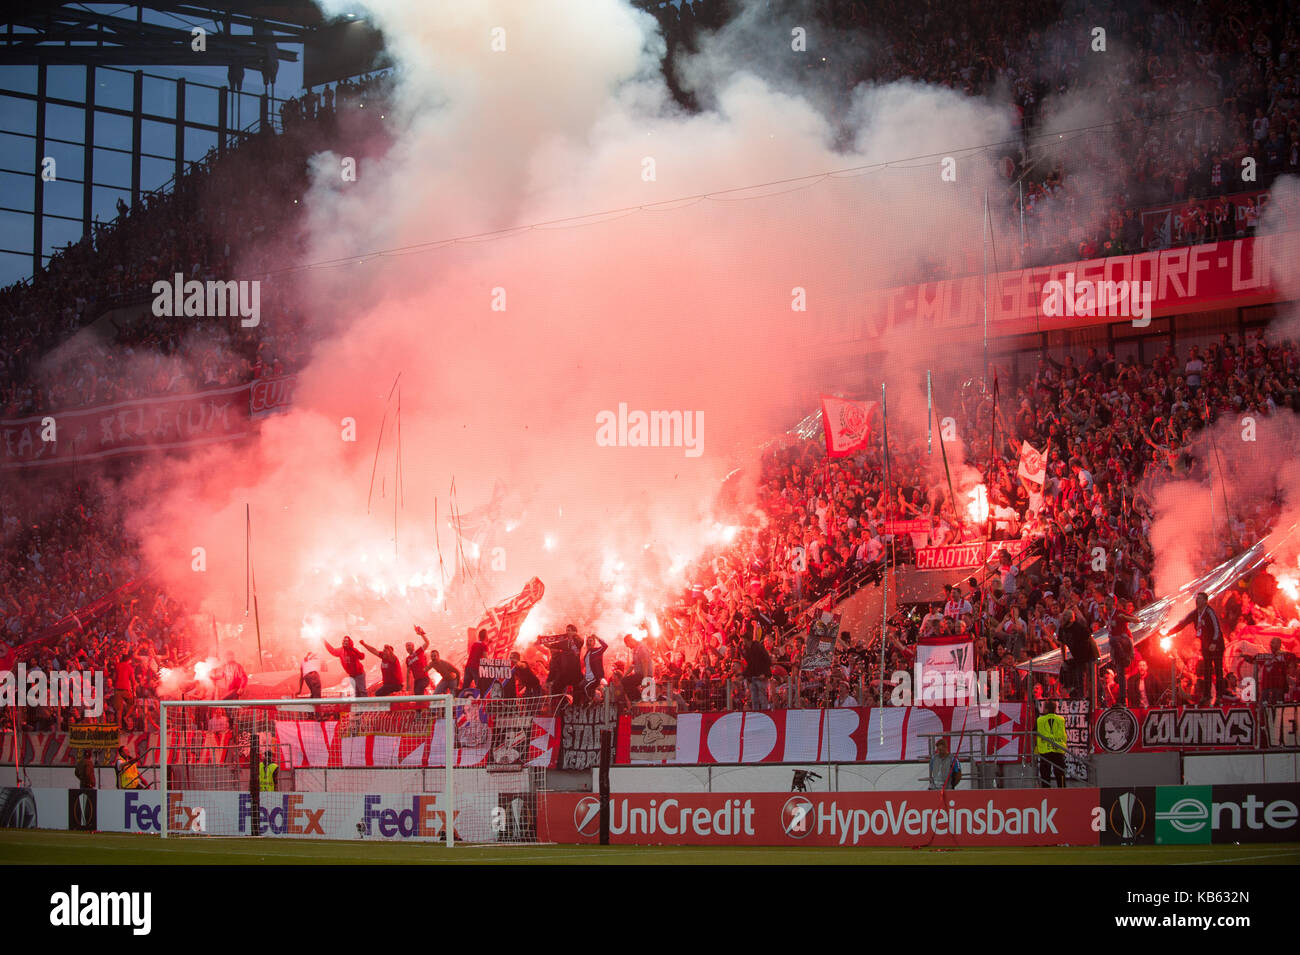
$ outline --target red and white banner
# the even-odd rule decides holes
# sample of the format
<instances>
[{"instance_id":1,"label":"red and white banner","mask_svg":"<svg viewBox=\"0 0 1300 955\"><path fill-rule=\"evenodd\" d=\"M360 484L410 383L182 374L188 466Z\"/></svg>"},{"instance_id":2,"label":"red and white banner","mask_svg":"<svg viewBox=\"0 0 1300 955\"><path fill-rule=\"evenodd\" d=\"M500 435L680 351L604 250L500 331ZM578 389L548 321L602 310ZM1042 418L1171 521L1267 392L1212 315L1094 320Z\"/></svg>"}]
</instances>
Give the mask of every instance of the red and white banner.
<instances>
[{"instance_id":1,"label":"red and white banner","mask_svg":"<svg viewBox=\"0 0 1300 955\"><path fill-rule=\"evenodd\" d=\"M1020 739L1006 734L1024 729L1025 704L1004 703L984 717L978 706L805 709L714 713L679 713L675 720L675 757L664 760L635 760L631 752L632 725L628 716L620 718L616 761L621 764L644 764L650 762L672 764L841 762L885 762L929 758L927 734L981 731L988 734L991 757L1003 761L1020 757Z\"/></svg>"},{"instance_id":2,"label":"red and white banner","mask_svg":"<svg viewBox=\"0 0 1300 955\"><path fill-rule=\"evenodd\" d=\"M1032 542L1022 539L1012 539L1000 541L980 541L963 544L927 547L916 550L916 566L918 570L937 570L981 567L996 557L1004 549L1013 560Z\"/></svg>"},{"instance_id":3,"label":"red and white banner","mask_svg":"<svg viewBox=\"0 0 1300 955\"><path fill-rule=\"evenodd\" d=\"M71 749L68 732L41 731L22 733L22 748L18 755L18 765L29 766L73 766L80 754ZM157 734L134 732L121 734L119 743L130 752L140 754L158 746ZM15 762L14 734L11 725L0 730L0 764L13 766ZM4 716L4 723L10 723L10 717L7 711Z\"/></svg>"},{"instance_id":4,"label":"red and white banner","mask_svg":"<svg viewBox=\"0 0 1300 955\"><path fill-rule=\"evenodd\" d=\"M1057 264L998 273L988 277L988 335L998 337L1102 324L1108 320L1130 323L1132 318L1114 319L1066 316L1051 317L1043 314L1044 288L1048 282L1064 282L1071 272L1078 281L1146 281L1151 283L1151 318L1279 301L1279 293L1271 283L1270 270L1276 268L1281 275L1290 264L1288 244L1294 237L1282 234ZM984 278L979 273L914 285L901 286L861 297L859 309L819 324L804 340L836 355L843 353L844 343L876 339L902 328L915 336L931 335L951 349L983 338L985 315Z\"/></svg>"},{"instance_id":5,"label":"red and white banner","mask_svg":"<svg viewBox=\"0 0 1300 955\"><path fill-rule=\"evenodd\" d=\"M250 391L249 402L250 414L254 417L261 417L266 415L286 411L291 404L297 376L283 376L285 377L259 379L253 382Z\"/></svg>"},{"instance_id":6,"label":"red and white banner","mask_svg":"<svg viewBox=\"0 0 1300 955\"><path fill-rule=\"evenodd\" d=\"M485 656L491 658L507 658L517 639L520 628L529 611L544 596L545 588L539 578L533 577L525 585L521 592L489 609L476 627L469 630L468 637L470 645L475 641L479 630L487 630L486 642L489 649Z\"/></svg>"},{"instance_id":7,"label":"red and white banner","mask_svg":"<svg viewBox=\"0 0 1300 955\"><path fill-rule=\"evenodd\" d=\"M340 731L341 721L293 720L275 720L276 738L294 768L404 767L437 767L445 765L446 740L444 719L430 718L430 729L422 733L384 732L379 728L351 735ZM497 715L495 723L465 712L459 717L456 731L455 766L518 765L521 759L526 766L551 767L555 766L558 749L555 717L528 716L520 726L505 727L498 725L504 718Z\"/></svg>"},{"instance_id":8,"label":"red and white banner","mask_svg":"<svg viewBox=\"0 0 1300 955\"><path fill-rule=\"evenodd\" d=\"M1167 246L1175 242L1184 242L1189 225L1191 209L1199 207L1204 210L1207 225L1214 222L1216 198L1206 201L1191 201L1143 210L1141 214L1145 246L1149 248ZM1235 233L1256 225L1268 204L1269 194L1267 189L1225 197L1229 213L1226 225L1226 232Z\"/></svg>"},{"instance_id":9,"label":"red and white banner","mask_svg":"<svg viewBox=\"0 0 1300 955\"><path fill-rule=\"evenodd\" d=\"M858 401L822 395L821 400L824 430L828 457L842 457L867 447L871 435L870 419L878 403L871 401Z\"/></svg>"},{"instance_id":10,"label":"red and white banner","mask_svg":"<svg viewBox=\"0 0 1300 955\"><path fill-rule=\"evenodd\" d=\"M0 469L63 464L135 453L198 446L241 438L255 431L254 417L285 408L291 399L294 378L262 379L236 386L177 395L132 400L101 406L0 421Z\"/></svg>"},{"instance_id":11,"label":"red and white banner","mask_svg":"<svg viewBox=\"0 0 1300 955\"><path fill-rule=\"evenodd\" d=\"M1045 484L1046 472L1046 457L1026 441L1022 441L1018 472L1020 477L1041 485Z\"/></svg>"},{"instance_id":12,"label":"red and white banner","mask_svg":"<svg viewBox=\"0 0 1300 955\"><path fill-rule=\"evenodd\" d=\"M973 846L1097 845L1101 836L1092 823L1098 803L1099 789L1074 789L848 793L676 793L614 794L610 800L610 844L962 847ZM591 794L549 792L539 795L539 840L570 845L599 842L600 798Z\"/></svg>"}]
</instances>

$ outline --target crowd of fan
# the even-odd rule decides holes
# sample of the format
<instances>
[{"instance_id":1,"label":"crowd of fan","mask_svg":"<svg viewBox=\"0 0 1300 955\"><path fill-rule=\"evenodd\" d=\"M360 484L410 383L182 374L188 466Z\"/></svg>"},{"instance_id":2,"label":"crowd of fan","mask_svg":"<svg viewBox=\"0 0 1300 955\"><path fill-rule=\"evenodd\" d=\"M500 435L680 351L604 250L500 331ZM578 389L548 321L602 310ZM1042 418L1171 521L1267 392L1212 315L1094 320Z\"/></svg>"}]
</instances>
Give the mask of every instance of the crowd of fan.
<instances>
[{"instance_id":1,"label":"crowd of fan","mask_svg":"<svg viewBox=\"0 0 1300 955\"><path fill-rule=\"evenodd\" d=\"M1095 630L1114 612L1152 599L1151 490L1164 477L1204 474L1191 438L1206 421L1224 413L1300 410L1300 349L1225 340L1205 352L1169 353L1142 367L1092 353L1080 364L1047 360L999 404L997 455L980 465L992 513L989 523L972 521L922 446L894 447L888 496L878 449L828 462L816 441L796 441L764 455L758 501L764 519L699 566L690 593L661 614L662 632L615 666L601 696L630 697L650 678L680 706L696 708L872 704L891 691L890 673L909 669L922 633L971 633L979 668L1004 667L1004 696L1060 695L1071 689L1045 675L1031 691L1012 668L1059 643L1062 623L1073 612ZM1059 232L1030 227L1025 262L1131 251L1144 240L1136 209L1158 202L1203 198L1208 215L1170 234L1170 242L1241 233L1242 219L1228 232L1217 197L1235 192L1241 157L1258 158L1258 189L1297 167L1300 126L1296 28L1282 4L1265 4L1245 22L1222 0L1144 18L1117 8L1108 13L1112 39L1127 35L1150 54L1130 69L1086 70L1091 23L1047 0L1003 9L973 4L954 35L951 7L922 2L878 8L853 0L823 4L828 22L867 29L877 39L849 81L915 78L973 94L1007 91L1027 133L1037 128L1049 96L1102 95L1119 124L1087 168L1124 187L1099 210L1095 196L1075 195L1069 163L1026 150L1014 157L1029 219L1063 222ZM68 339L114 304L139 303L154 280L261 274L289 258L310 158L337 136L369 131L388 88L379 78L289 100L280 111L281 133L265 132L193 166L168 194L153 194L52 259L35 280L0 291L0 414L9 417L292 373L304 354L291 288L266 288L258 334L241 336L237 321L141 319L115 326L110 313L92 341ZM29 666L107 670L127 726L142 714L123 701L154 693L161 668L188 660L193 637L181 606L139 579L139 561L93 492L52 481L39 526L18 521L30 504L3 490L5 561L0 567L0 610L6 647L30 638L100 596L134 584L129 596L24 657ZM847 592L911 553L912 535L889 535L885 520L923 519L930 545L991 536L1037 540L1024 577L1011 559L953 590L946 606L897 615L885 634L886 668L879 672L880 633L849 634L837 642L833 667L804 671L808 625L828 595ZM651 6L669 41L669 58L699 48L699 30L719 28L728 6L720 1ZM1275 502L1264 500L1233 516L1225 551L1257 538L1273 519ZM1016 477L1021 440L1048 451L1048 477L1041 489ZM962 395L963 434L986 434L994 412L988 394ZM1103 572L1090 569L1096 547L1116 556ZM29 720L57 724L64 714L31 712ZM1079 223L1104 221L1100 236ZM963 460L977 462L969 440Z\"/></svg>"},{"instance_id":2,"label":"crowd of fan","mask_svg":"<svg viewBox=\"0 0 1300 955\"><path fill-rule=\"evenodd\" d=\"M1055 697L1084 693L1081 684L1041 671L1030 688L1020 667L1031 658L1068 644L1074 632L1090 635L1153 601L1152 492L1171 476L1207 479L1207 465L1193 436L1221 413L1269 416L1281 408L1300 411L1300 347L1289 341L1270 347L1261 340L1233 343L1227 336L1204 351L1195 345L1181 358L1171 349L1146 365L1118 362L1091 349L1085 362L1045 360L1004 406L1017 408L1014 416L996 414L1002 447L981 473L988 488L990 519L976 523L961 504L953 510L944 477L919 446L891 448L892 487L886 496L879 449L829 461L816 440L801 441L766 454L759 491L762 526L743 530L730 547L697 567L695 584L682 602L664 613L661 634L645 640L649 654L628 653L605 692L618 701L633 697L648 678L681 707L700 709L822 705L875 705L881 697L880 629L839 635L831 667L806 668L810 624L828 595L837 597L879 577L886 561L907 562L912 534L889 535L886 520L924 520L929 545L984 538L1037 541L1021 561L1004 552L993 567L947 589L945 602L896 614L885 634L884 690L888 700L896 671L911 671L920 637L965 634L972 636L975 670L1001 669L1002 698ZM1272 527L1280 501L1238 501L1214 563L1254 542ZM966 435L986 433L994 414L990 396L974 390L961 403ZM1017 475L1022 440L1047 453L1047 472L1042 487ZM1187 642L1176 646L1184 695L1197 691L1196 654ZM1288 618L1262 606L1244 622L1286 623ZM1130 679L1152 646L1140 651L1123 679ZM1087 657L1087 646L1071 646L1067 659ZM1064 632L1074 618L1084 627Z\"/></svg>"},{"instance_id":3,"label":"crowd of fan","mask_svg":"<svg viewBox=\"0 0 1300 955\"><path fill-rule=\"evenodd\" d=\"M149 581L138 552L121 532L121 525L102 489L72 481L57 481L32 488L0 488L0 511L6 559L0 563L0 670L13 670L21 661L29 674L59 670L102 674L104 697L98 700L106 719L117 719L125 730L149 729L156 711L136 703L156 699L163 667L179 667L190 659L197 641L185 608ZM84 706L27 707L20 711L28 730L57 730L82 717L81 712L95 706L83 693ZM35 523L20 519L19 515L41 515Z\"/></svg>"}]
</instances>

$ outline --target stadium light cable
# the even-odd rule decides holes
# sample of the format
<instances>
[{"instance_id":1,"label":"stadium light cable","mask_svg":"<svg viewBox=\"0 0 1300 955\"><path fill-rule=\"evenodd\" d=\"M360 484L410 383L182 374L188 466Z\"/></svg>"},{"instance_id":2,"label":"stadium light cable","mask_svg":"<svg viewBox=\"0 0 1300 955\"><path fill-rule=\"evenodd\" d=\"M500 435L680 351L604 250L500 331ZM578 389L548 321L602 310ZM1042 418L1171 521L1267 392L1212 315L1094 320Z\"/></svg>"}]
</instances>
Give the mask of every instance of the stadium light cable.
<instances>
[{"instance_id":1,"label":"stadium light cable","mask_svg":"<svg viewBox=\"0 0 1300 955\"><path fill-rule=\"evenodd\" d=\"M368 263L378 258L437 250L445 246L473 242L491 241L541 229L577 228L644 211L667 211L663 207L691 204L707 199L717 201L726 196L775 186L788 185L805 188L829 178L850 178L892 168L917 169L941 164L945 158L960 156L977 156L1006 146L1023 145L1022 139L1017 138L979 145L952 149L808 174L596 212L555 218L532 223L355 254L268 270L259 274L265 277ZM1062 145L1082 135L1139 123L1151 128L1159 119L1165 124L1176 118L1212 110L1217 107L1203 105L1175 111L1148 119L1139 117L1038 134L1030 140L1060 140L1069 135ZM770 193L759 196L737 197L741 199L765 198L784 193Z\"/></svg>"}]
</instances>

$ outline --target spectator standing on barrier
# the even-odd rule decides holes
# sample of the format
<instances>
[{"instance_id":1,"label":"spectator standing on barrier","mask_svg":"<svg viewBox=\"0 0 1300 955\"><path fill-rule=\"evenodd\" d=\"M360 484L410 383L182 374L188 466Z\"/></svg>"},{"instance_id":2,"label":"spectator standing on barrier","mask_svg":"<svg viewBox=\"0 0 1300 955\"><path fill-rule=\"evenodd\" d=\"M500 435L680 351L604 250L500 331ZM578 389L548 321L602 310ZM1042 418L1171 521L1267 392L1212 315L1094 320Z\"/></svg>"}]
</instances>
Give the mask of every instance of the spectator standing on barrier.
<instances>
[{"instance_id":1,"label":"spectator standing on barrier","mask_svg":"<svg viewBox=\"0 0 1300 955\"><path fill-rule=\"evenodd\" d=\"M439 674L440 680L434 688L434 695L440 695L448 693L454 694L457 692L461 674L459 670L451 663L442 659L438 651L435 649L430 652L430 668Z\"/></svg>"},{"instance_id":2,"label":"spectator standing on barrier","mask_svg":"<svg viewBox=\"0 0 1300 955\"><path fill-rule=\"evenodd\" d=\"M360 698L367 696L364 668L362 662L364 655L360 651L356 650L349 635L344 635L340 649L336 650L327 642L323 642L325 649L332 655L340 659L341 663L353 690L353 696Z\"/></svg>"},{"instance_id":3,"label":"spectator standing on barrier","mask_svg":"<svg viewBox=\"0 0 1300 955\"><path fill-rule=\"evenodd\" d=\"M588 703L593 702L596 694L604 678L604 655L609 645L594 633L588 636L582 661L584 697Z\"/></svg>"},{"instance_id":4,"label":"spectator standing on barrier","mask_svg":"<svg viewBox=\"0 0 1300 955\"><path fill-rule=\"evenodd\" d=\"M1085 698L1089 684L1089 677L1092 666L1098 657L1097 649L1089 628L1078 611L1072 608L1066 611L1060 632L1062 640L1069 653L1069 658L1066 664L1070 669L1069 677L1065 681L1072 698L1077 699Z\"/></svg>"},{"instance_id":5,"label":"spectator standing on barrier","mask_svg":"<svg viewBox=\"0 0 1300 955\"><path fill-rule=\"evenodd\" d=\"M1223 628L1215 611L1209 605L1208 595L1203 591L1195 595L1195 608L1179 622L1167 630L1164 635L1171 637L1190 624L1194 624L1200 642L1204 685L1201 702L1207 705L1210 701L1210 684L1213 683L1215 702L1224 694L1223 665L1225 646Z\"/></svg>"},{"instance_id":6,"label":"spectator standing on barrier","mask_svg":"<svg viewBox=\"0 0 1300 955\"><path fill-rule=\"evenodd\" d=\"M479 629L476 638L469 648L464 675L464 686L468 689L471 685L478 690L481 697L486 695L493 681L483 679L480 675L480 663L488 651L487 641L487 629Z\"/></svg>"},{"instance_id":7,"label":"spectator standing on barrier","mask_svg":"<svg viewBox=\"0 0 1300 955\"><path fill-rule=\"evenodd\" d=\"M426 634L419 626L415 626L414 631L422 638L423 646L417 649L413 641L406 642L407 655L406 660L408 678L410 682L412 695L424 695L429 688L430 680L428 673L429 666L427 656L429 642Z\"/></svg>"},{"instance_id":8,"label":"spectator standing on barrier","mask_svg":"<svg viewBox=\"0 0 1300 955\"><path fill-rule=\"evenodd\" d=\"M551 655L548 673L548 693L558 696L571 693L576 703L579 688L582 684L579 656L580 641L576 626L571 624L566 629L564 634L548 639L545 644L550 651Z\"/></svg>"},{"instance_id":9,"label":"spectator standing on barrier","mask_svg":"<svg viewBox=\"0 0 1300 955\"><path fill-rule=\"evenodd\" d=\"M84 789L96 789L95 769L92 751L86 748L73 769L80 787Z\"/></svg>"},{"instance_id":10,"label":"spectator standing on barrier","mask_svg":"<svg viewBox=\"0 0 1300 955\"><path fill-rule=\"evenodd\" d=\"M1125 602L1125 607L1121 611L1117 598L1112 596L1107 600L1109 640L1109 646L1112 660L1115 665L1115 674L1116 688L1114 705L1127 706L1127 670L1133 663L1134 651L1129 623L1139 623L1139 618L1133 615L1131 602Z\"/></svg>"},{"instance_id":11,"label":"spectator standing on barrier","mask_svg":"<svg viewBox=\"0 0 1300 955\"><path fill-rule=\"evenodd\" d=\"M645 645L645 641L636 641L630 633L624 636L624 644L631 651L632 665L628 674L624 679L624 688L629 699L639 700L641 696L641 689L643 681L647 678L654 679L654 663L649 648Z\"/></svg>"},{"instance_id":12,"label":"spectator standing on barrier","mask_svg":"<svg viewBox=\"0 0 1300 955\"><path fill-rule=\"evenodd\" d=\"M745 667L744 674L748 684L751 704L754 709L765 710L769 708L768 687L771 677L771 658L760 640L751 634L745 645Z\"/></svg>"},{"instance_id":13,"label":"spectator standing on barrier","mask_svg":"<svg viewBox=\"0 0 1300 955\"><path fill-rule=\"evenodd\" d=\"M541 682L527 661L523 660L521 654L517 651L510 653L509 660L511 667L511 674L504 688L503 693L504 698L510 699L536 697L541 695Z\"/></svg>"},{"instance_id":14,"label":"spectator standing on barrier","mask_svg":"<svg viewBox=\"0 0 1300 955\"><path fill-rule=\"evenodd\" d=\"M320 659L314 651L309 650L304 656L300 666L300 683L295 695L301 694L304 684L308 689L312 698L317 699L321 698Z\"/></svg>"},{"instance_id":15,"label":"spectator standing on barrier","mask_svg":"<svg viewBox=\"0 0 1300 955\"><path fill-rule=\"evenodd\" d=\"M117 661L114 672L114 693L113 702L116 719L120 726L124 721L125 715L134 705L135 700L134 691L135 672L129 655L123 655Z\"/></svg>"},{"instance_id":16,"label":"spectator standing on barrier","mask_svg":"<svg viewBox=\"0 0 1300 955\"><path fill-rule=\"evenodd\" d=\"M1244 659L1256 664L1261 702L1267 705L1285 703L1288 687L1288 670L1296 664L1297 658L1294 653L1282 651L1282 641L1280 637L1274 637L1270 642L1270 654L1243 654Z\"/></svg>"},{"instance_id":17,"label":"spectator standing on barrier","mask_svg":"<svg viewBox=\"0 0 1300 955\"><path fill-rule=\"evenodd\" d=\"M227 686L224 700L236 700L241 698L248 685L248 676L246 670L236 661L234 651L227 650L224 670L224 674Z\"/></svg>"},{"instance_id":18,"label":"spectator standing on barrier","mask_svg":"<svg viewBox=\"0 0 1300 955\"><path fill-rule=\"evenodd\" d=\"M1065 788L1065 771L1066 729L1064 719L1056 714L1056 703L1049 699L1044 705L1044 712L1037 719L1036 727L1035 750L1038 755L1040 780L1044 786L1051 788L1051 777L1055 777L1058 788Z\"/></svg>"},{"instance_id":19,"label":"spectator standing on barrier","mask_svg":"<svg viewBox=\"0 0 1300 955\"><path fill-rule=\"evenodd\" d=\"M391 645L385 645L381 650L377 650L364 641L360 641L362 647L367 651L380 658L381 678L381 687L376 691L375 696L387 696L399 693L403 687L401 664Z\"/></svg>"}]
</instances>

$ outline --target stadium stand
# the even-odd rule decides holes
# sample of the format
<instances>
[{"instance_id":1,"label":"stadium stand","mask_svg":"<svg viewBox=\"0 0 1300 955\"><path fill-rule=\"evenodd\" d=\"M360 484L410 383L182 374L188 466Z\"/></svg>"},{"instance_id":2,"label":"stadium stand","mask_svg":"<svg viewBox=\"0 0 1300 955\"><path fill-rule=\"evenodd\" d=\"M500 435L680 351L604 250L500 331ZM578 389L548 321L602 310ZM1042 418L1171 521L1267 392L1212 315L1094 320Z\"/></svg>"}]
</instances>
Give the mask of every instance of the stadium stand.
<instances>
[{"instance_id":1,"label":"stadium stand","mask_svg":"<svg viewBox=\"0 0 1300 955\"><path fill-rule=\"evenodd\" d=\"M928 622L908 607L888 633L884 674L870 633L853 633L839 675L826 682L796 679L804 630L819 599L851 591L909 558L910 542L886 532L885 520L923 519L932 543L981 537L983 524L953 512L946 485L925 478L922 447L894 448L894 485L887 501L880 460L875 451L829 462L816 440L764 452L758 498L764 519L694 565L684 598L660 611L664 633L650 641L658 693L686 710L874 704L893 669L907 669L919 638L931 632L972 634L980 668L1002 666L1008 698L1067 696L1073 689L1045 673L1026 686L1015 665L1058 645L1062 620L1073 610L1095 631L1104 625L1109 598L1139 606L1152 599L1152 489L1163 476L1202 475L1208 463L1193 452L1193 434L1224 414L1300 411L1300 346L1227 332L1209 346L1174 347L1143 362L1102 353L1045 355L1031 374L1003 373L996 454L991 459L968 438L963 457L982 472L999 525L994 539L1038 541L1037 558L1021 580L1008 568L963 588L971 607ZM842 0L816 5L827 23L846 33L867 27L879 43L843 77L849 83L907 78L1012 101L1025 138L1013 152L1013 178L1022 182L1027 239L1012 268L1252 234L1265 192L1278 175L1300 171L1300 40L1286 3L1260 4L1250 15L1221 0L1184 11L1162 6L1146 21L1115 6L1115 23L1132 27L1147 55L1139 84L1077 68L1082 54L1064 43L1083 21L1047 0L1010 7L970 4L958 36L931 28L940 12L932 2L878 5ZM237 320L208 320L182 342L173 322L141 320L113 325L113 309L146 301L150 283L180 270L193 277L227 275L237 248L245 267L272 269L290 260L309 156L336 145L383 138L375 124L388 87L377 77L286 102L279 127L193 165L170 192L155 194L57 255L39 276L0 292L0 409L10 418L287 375L303 364L305 344L288 299L262 304L279 315L273 334L240 336ZM123 727L146 728L164 670L191 662L204 637L193 632L187 608L151 585L108 500L71 476L51 474L37 487L0 489L5 555L0 574L5 654L30 666L102 668L121 677ZM1102 170L1090 162L1087 185L1078 184L1071 164L1032 147L1045 99L1082 91L1104 100L1115 117ZM667 37L666 75L730 15L727 2L649 5ZM1270 499L1232 514L1230 551L1250 544L1271 527L1281 503ZM993 410L988 396L973 387L952 397L966 435L986 434ZM1022 441L1049 451L1049 473L1039 499L1015 476ZM1146 234L1142 209L1193 202L1167 233ZM1194 651L1176 661L1182 699L1201 697ZM1246 191L1230 184L1247 153L1260 157L1258 180ZM1095 547L1127 554L1120 568L1091 572L1088 557ZM614 671L598 698L620 700L638 689ZM1180 110L1157 117L1150 89L1173 89ZM27 710L28 728L58 728L67 713ZM1286 622L1262 605L1240 622ZM92 323L102 332L102 346L72 336ZM94 619L68 621L69 613L104 601ZM745 654L745 635L756 635L766 652ZM541 673L544 654L533 646L526 659ZM620 634L600 634L620 654ZM1246 193L1239 215L1225 203ZM54 515L30 524L19 515Z\"/></svg>"}]
</instances>

